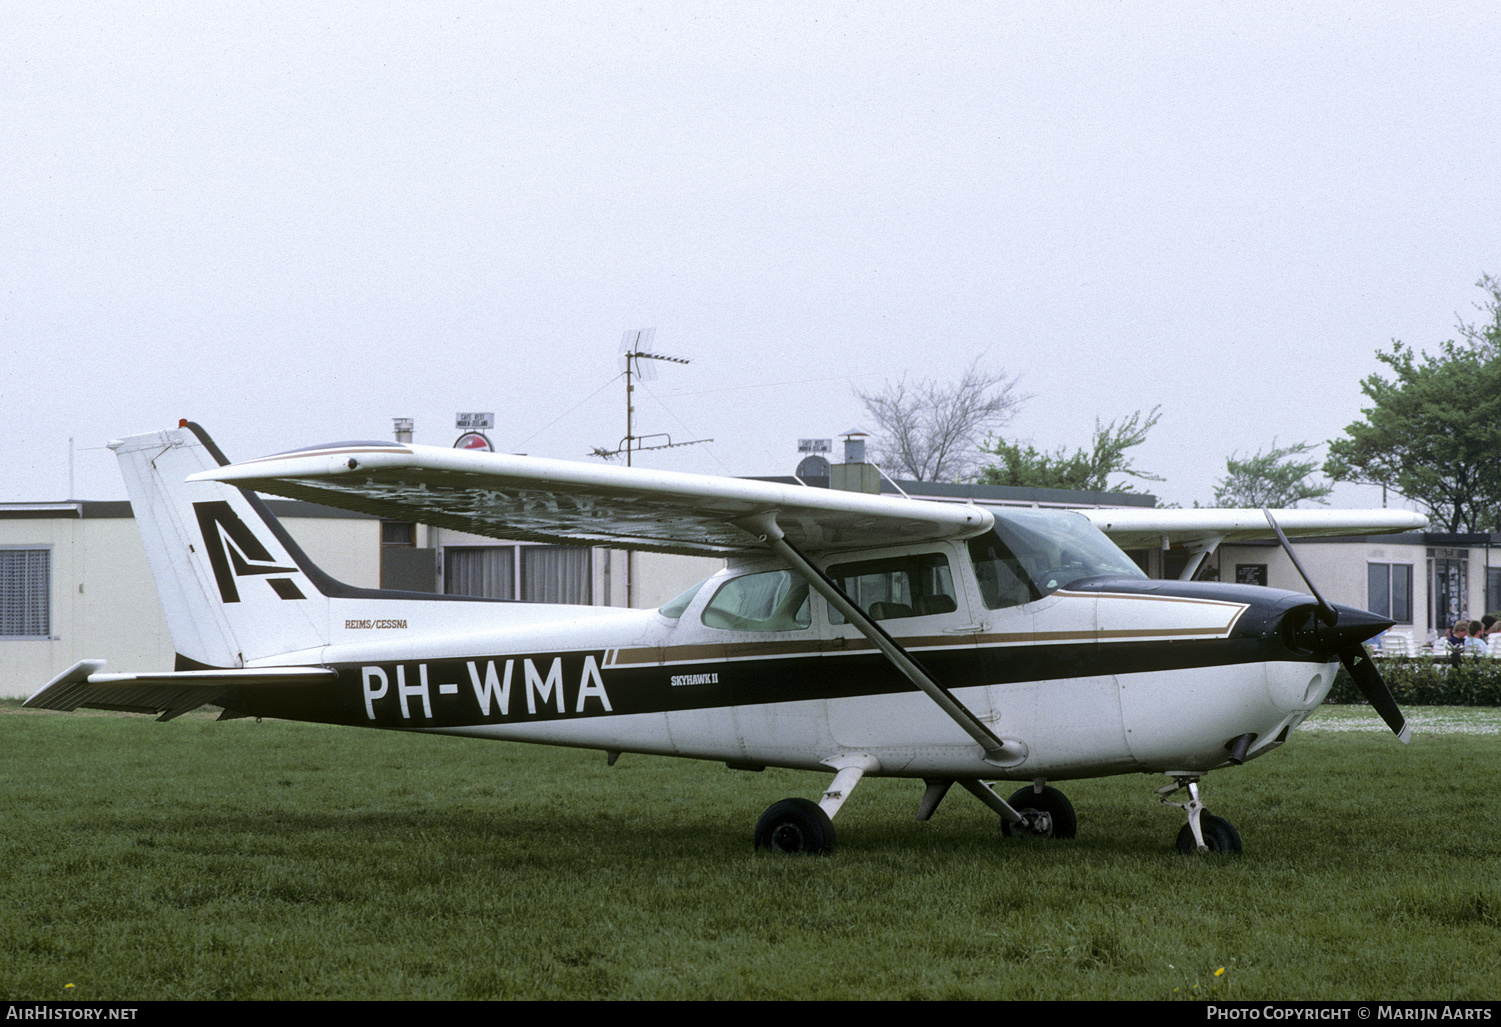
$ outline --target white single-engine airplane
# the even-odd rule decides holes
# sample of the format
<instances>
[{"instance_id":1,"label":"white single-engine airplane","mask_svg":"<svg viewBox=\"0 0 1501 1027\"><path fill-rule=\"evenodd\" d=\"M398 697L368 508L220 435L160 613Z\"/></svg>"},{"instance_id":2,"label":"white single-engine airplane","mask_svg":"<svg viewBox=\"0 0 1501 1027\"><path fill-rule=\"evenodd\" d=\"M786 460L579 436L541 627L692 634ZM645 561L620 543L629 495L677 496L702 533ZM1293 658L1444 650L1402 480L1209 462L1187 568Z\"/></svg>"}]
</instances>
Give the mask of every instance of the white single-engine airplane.
<instances>
[{"instance_id":1,"label":"white single-engine airplane","mask_svg":"<svg viewBox=\"0 0 1501 1027\"><path fill-rule=\"evenodd\" d=\"M791 767L835 774L820 802L795 797L771 805L754 830L757 849L825 853L834 845L833 817L865 774L923 779L918 818L926 820L955 781L1002 815L1006 834L1073 837L1076 814L1050 781L1137 772L1168 774L1161 801L1188 812L1176 843L1182 852L1241 850L1236 829L1204 811L1197 783L1207 771L1240 763L1275 749L1325 698L1341 661L1399 738L1408 739L1405 722L1361 643L1391 622L1305 594L1262 587L1148 579L1117 545L1185 544L1200 554L1227 538L1372 533L1419 529L1423 518L1400 511L1304 511L1094 510L1082 512L997 508L383 442L338 443L232 465L196 424L114 442L177 653L172 673L102 674L103 660L82 661L30 697L25 706L71 711L79 706L176 716L209 703L224 707L222 718L253 716L423 731L589 748L720 760L735 768ZM547 605L348 587L318 570L251 490L500 538L726 556L727 568L655 611ZM997 779L1029 782L1005 800L992 787Z\"/></svg>"}]
</instances>

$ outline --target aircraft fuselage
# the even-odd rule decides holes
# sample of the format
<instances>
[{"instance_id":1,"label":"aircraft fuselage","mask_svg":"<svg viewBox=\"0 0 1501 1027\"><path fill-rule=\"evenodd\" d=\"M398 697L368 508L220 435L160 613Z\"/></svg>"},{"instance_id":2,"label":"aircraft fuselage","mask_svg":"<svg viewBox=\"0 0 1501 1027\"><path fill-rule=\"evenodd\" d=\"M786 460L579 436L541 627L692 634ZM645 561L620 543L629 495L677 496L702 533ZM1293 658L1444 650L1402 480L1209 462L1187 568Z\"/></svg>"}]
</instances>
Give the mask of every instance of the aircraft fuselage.
<instances>
[{"instance_id":1,"label":"aircraft fuselage","mask_svg":"<svg viewBox=\"0 0 1501 1027\"><path fill-rule=\"evenodd\" d=\"M860 635L814 598L805 625L774 631L709 627L708 602L728 580L766 569L744 564L710 579L676 618L651 612L529 606L523 625L433 637L420 630L437 603L381 601L378 617L335 609L344 639L316 653L318 663L338 670L336 682L314 688L244 687L224 702L239 713L360 726L426 731L817 770L832 753L857 751L876 758L882 775L1060 779L1140 771L1204 771L1225 763L1234 738L1252 733L1251 757L1275 747L1324 699L1338 667L1331 657L1292 647L1283 619L1312 602L1306 595L1260 587L1096 578L1007 609L985 610L971 577L958 573L955 610L885 621L894 638L996 735L1019 744L1020 759L1000 768L983 760L979 747ZM517 605L486 605L498 620L510 621ZM962 546L953 546L951 565L961 568Z\"/></svg>"}]
</instances>

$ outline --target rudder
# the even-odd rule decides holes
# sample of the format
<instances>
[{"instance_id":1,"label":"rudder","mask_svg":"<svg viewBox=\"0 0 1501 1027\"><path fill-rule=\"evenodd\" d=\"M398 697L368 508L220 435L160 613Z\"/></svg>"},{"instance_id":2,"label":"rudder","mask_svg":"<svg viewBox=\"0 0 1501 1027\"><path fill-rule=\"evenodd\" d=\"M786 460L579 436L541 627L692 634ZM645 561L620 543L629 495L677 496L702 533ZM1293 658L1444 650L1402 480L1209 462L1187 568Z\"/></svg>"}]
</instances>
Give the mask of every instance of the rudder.
<instances>
[{"instance_id":1,"label":"rudder","mask_svg":"<svg viewBox=\"0 0 1501 1027\"><path fill-rule=\"evenodd\" d=\"M328 599L312 580L320 575L259 500L235 487L215 482L187 482L186 477L227 463L207 435L194 424L177 429L134 436L109 443L117 455L178 658L179 666L240 667L250 661L317 648L327 643Z\"/></svg>"}]
</instances>

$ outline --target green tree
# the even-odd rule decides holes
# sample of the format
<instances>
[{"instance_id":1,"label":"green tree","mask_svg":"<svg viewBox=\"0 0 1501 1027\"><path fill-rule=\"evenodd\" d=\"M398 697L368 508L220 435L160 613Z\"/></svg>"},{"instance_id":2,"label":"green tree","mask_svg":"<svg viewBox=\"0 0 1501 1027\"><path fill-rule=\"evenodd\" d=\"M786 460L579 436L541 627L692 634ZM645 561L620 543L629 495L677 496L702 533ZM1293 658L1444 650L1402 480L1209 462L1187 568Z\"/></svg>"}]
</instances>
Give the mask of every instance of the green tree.
<instances>
[{"instance_id":1,"label":"green tree","mask_svg":"<svg viewBox=\"0 0 1501 1027\"><path fill-rule=\"evenodd\" d=\"M1155 407L1144 416L1139 410L1123 420L1102 424L1097 418L1091 450L1079 449L1070 454L1064 447L1050 453L1000 439L989 439L981 451L999 459L983 469L977 479L982 484L1098 491L1135 492L1134 486L1126 481L1109 482L1111 474L1151 481L1163 481L1161 477L1135 468L1127 451L1141 444L1160 418L1160 407Z\"/></svg>"},{"instance_id":2,"label":"green tree","mask_svg":"<svg viewBox=\"0 0 1501 1027\"><path fill-rule=\"evenodd\" d=\"M1434 520L1450 532L1490 530L1497 527L1497 513L1501 506L1501 283L1487 275L1475 284L1487 292L1487 300L1476 307L1489 317L1479 324L1458 322L1459 339L1442 342L1436 354L1420 354L1398 340L1376 357L1391 370L1392 380L1372 374L1361 385L1373 405L1363 408L1364 419L1348 425L1345 437L1331 441L1324 471L1331 479L1384 486L1427 507Z\"/></svg>"},{"instance_id":3,"label":"green tree","mask_svg":"<svg viewBox=\"0 0 1501 1027\"><path fill-rule=\"evenodd\" d=\"M1215 486L1214 507L1290 508L1305 500L1323 503L1332 490L1332 486L1309 477L1318 465L1316 460L1297 460L1315 448L1306 442L1278 448L1275 438L1269 450L1239 460L1233 453L1227 460L1227 474Z\"/></svg>"}]
</instances>

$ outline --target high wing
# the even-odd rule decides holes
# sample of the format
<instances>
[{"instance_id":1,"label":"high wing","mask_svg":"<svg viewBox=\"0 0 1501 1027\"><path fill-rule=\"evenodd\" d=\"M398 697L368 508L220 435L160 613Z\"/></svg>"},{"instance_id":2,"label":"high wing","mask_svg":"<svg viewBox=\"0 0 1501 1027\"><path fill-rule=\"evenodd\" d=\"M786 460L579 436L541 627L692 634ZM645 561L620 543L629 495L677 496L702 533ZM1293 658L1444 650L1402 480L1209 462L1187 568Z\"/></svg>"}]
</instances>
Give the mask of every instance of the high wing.
<instances>
[{"instance_id":1,"label":"high wing","mask_svg":"<svg viewBox=\"0 0 1501 1027\"><path fill-rule=\"evenodd\" d=\"M1198 548L1254 540L1275 540L1275 534L1261 509L1093 509L1080 511L1123 549L1157 548L1166 545ZM1290 509L1275 511L1277 523L1288 537L1330 537L1376 534L1422 530L1428 521L1420 514L1399 510Z\"/></svg>"},{"instance_id":2,"label":"high wing","mask_svg":"<svg viewBox=\"0 0 1501 1027\"><path fill-rule=\"evenodd\" d=\"M753 532L735 525L771 517L794 545L813 553L969 537L990 530L994 517L978 506L897 498L740 479L600 465L387 442L353 442L303 449L193 474L188 481L215 480L257 491L398 520L415 521L500 539L603 546L695 555L758 551L764 547Z\"/></svg>"}]
</instances>

